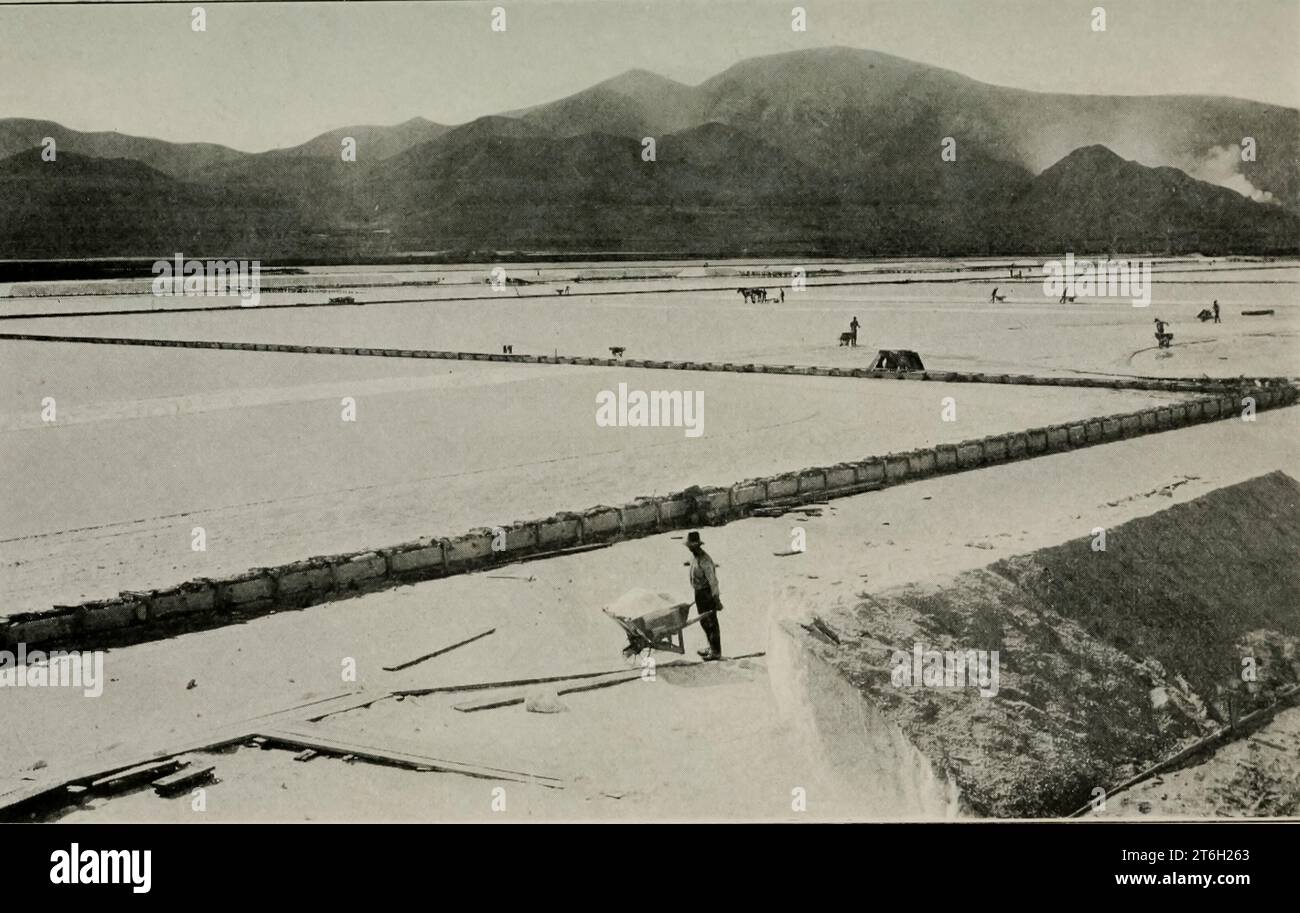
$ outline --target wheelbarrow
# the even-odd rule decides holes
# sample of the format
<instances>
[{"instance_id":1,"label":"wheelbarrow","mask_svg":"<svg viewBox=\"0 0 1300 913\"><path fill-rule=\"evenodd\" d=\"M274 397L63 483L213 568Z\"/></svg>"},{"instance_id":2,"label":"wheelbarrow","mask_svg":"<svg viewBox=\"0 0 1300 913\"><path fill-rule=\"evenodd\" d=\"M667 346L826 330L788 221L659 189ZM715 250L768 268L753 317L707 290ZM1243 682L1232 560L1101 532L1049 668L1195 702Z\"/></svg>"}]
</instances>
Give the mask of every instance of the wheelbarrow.
<instances>
[{"instance_id":1,"label":"wheelbarrow","mask_svg":"<svg viewBox=\"0 0 1300 913\"><path fill-rule=\"evenodd\" d=\"M633 619L619 615L606 608L601 610L622 627L628 638L628 644L623 650L623 654L628 657L635 656L647 650L661 650L681 654L685 654L684 629L715 613L710 611L688 619L693 602L687 602L656 609Z\"/></svg>"}]
</instances>

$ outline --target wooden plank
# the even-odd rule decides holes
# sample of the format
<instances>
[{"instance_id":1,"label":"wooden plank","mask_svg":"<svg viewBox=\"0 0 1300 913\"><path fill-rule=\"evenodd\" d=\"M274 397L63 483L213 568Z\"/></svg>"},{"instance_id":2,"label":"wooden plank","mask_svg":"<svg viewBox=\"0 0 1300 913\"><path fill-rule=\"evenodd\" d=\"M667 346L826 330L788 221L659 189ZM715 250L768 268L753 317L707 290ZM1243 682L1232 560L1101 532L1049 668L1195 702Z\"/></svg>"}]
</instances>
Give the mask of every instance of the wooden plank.
<instances>
[{"instance_id":1,"label":"wooden plank","mask_svg":"<svg viewBox=\"0 0 1300 913\"><path fill-rule=\"evenodd\" d=\"M120 791L151 782L158 778L175 772L188 763L173 758L165 760L144 764L94 780L90 785L91 790L100 794Z\"/></svg>"},{"instance_id":2,"label":"wooden plank","mask_svg":"<svg viewBox=\"0 0 1300 913\"><path fill-rule=\"evenodd\" d=\"M519 692L513 692L508 694L468 701L453 705L453 709L463 712L473 712L484 710L517 705L525 702L528 694ZM556 690L557 696L586 690L592 690L641 678L639 672L619 679L612 679L585 685Z\"/></svg>"},{"instance_id":3,"label":"wooden plank","mask_svg":"<svg viewBox=\"0 0 1300 913\"><path fill-rule=\"evenodd\" d=\"M382 738L370 733L359 734L340 724L318 724L310 726L296 727L292 730L298 734L321 735L342 741L350 751L357 747L386 750L419 759L426 769L439 769L434 765L461 764L497 774L509 774L559 784L564 783L563 779L549 774L506 768L475 762L468 762L430 756L427 745L385 734Z\"/></svg>"},{"instance_id":4,"label":"wooden plank","mask_svg":"<svg viewBox=\"0 0 1300 913\"><path fill-rule=\"evenodd\" d=\"M390 691L353 691L299 707L273 712L251 720L247 724L254 728L269 725L277 725L282 722L291 724L303 721L310 722L318 721L328 716L366 707L379 701L395 696Z\"/></svg>"},{"instance_id":5,"label":"wooden plank","mask_svg":"<svg viewBox=\"0 0 1300 913\"><path fill-rule=\"evenodd\" d=\"M497 629L493 628L484 631L465 639L416 658L393 666L383 666L384 671L393 672L405 669L439 656L493 634Z\"/></svg>"},{"instance_id":6,"label":"wooden plank","mask_svg":"<svg viewBox=\"0 0 1300 913\"><path fill-rule=\"evenodd\" d=\"M423 696L431 694L511 688L564 681L595 678L628 672L628 666L622 668L602 671L543 677L425 688L398 689L391 692L391 696ZM702 665L699 660L680 659L656 664L657 669ZM763 651L759 651L732 657L725 657L724 660L736 660L761 657L765 655ZM700 619L698 615L688 625Z\"/></svg>"},{"instance_id":7,"label":"wooden plank","mask_svg":"<svg viewBox=\"0 0 1300 913\"><path fill-rule=\"evenodd\" d=\"M325 698L321 698L286 708L261 714L243 721L255 731L257 726L277 724L282 721L314 720L330 714L367 706L390 695L386 692L379 692L354 689Z\"/></svg>"},{"instance_id":8,"label":"wooden plank","mask_svg":"<svg viewBox=\"0 0 1300 913\"><path fill-rule=\"evenodd\" d=\"M517 705L526 702L527 695L516 692L511 694L465 702L453 705L454 709L463 712L473 712L484 710ZM557 696L598 689L641 679L641 673L637 672L620 678L579 685L557 690Z\"/></svg>"},{"instance_id":9,"label":"wooden plank","mask_svg":"<svg viewBox=\"0 0 1300 913\"><path fill-rule=\"evenodd\" d=\"M195 767L190 767L154 781L152 784L156 793L161 796L168 797L173 796L185 791L191 787L208 782L214 778L215 767L210 765Z\"/></svg>"},{"instance_id":10,"label":"wooden plank","mask_svg":"<svg viewBox=\"0 0 1300 913\"><path fill-rule=\"evenodd\" d=\"M556 777L492 767L487 765L436 758L425 754L422 746L411 746L387 739L383 745L361 743L356 735L323 725L301 728L269 728L260 733L269 740L293 747L311 748L323 753L354 757L417 770L422 768L488 779L510 780L561 789L564 783Z\"/></svg>"},{"instance_id":11,"label":"wooden plank","mask_svg":"<svg viewBox=\"0 0 1300 913\"><path fill-rule=\"evenodd\" d=\"M512 692L505 694L475 699L459 703L453 705L453 709L462 712L475 712L480 710L495 709L501 707L515 705L524 701L526 697L516 692Z\"/></svg>"},{"instance_id":12,"label":"wooden plank","mask_svg":"<svg viewBox=\"0 0 1300 913\"><path fill-rule=\"evenodd\" d=\"M627 672L629 668L625 666L618 669L563 675L458 685L427 688L402 689L393 691L393 695L412 696L420 696L437 693L448 693L518 687L564 681L594 678ZM658 669L695 663L689 660L678 660L659 664Z\"/></svg>"},{"instance_id":13,"label":"wooden plank","mask_svg":"<svg viewBox=\"0 0 1300 913\"><path fill-rule=\"evenodd\" d=\"M640 680L642 677L642 672L638 672L616 679L612 679L564 688L557 691L557 695L564 695L581 692L600 689L628 682Z\"/></svg>"}]
</instances>

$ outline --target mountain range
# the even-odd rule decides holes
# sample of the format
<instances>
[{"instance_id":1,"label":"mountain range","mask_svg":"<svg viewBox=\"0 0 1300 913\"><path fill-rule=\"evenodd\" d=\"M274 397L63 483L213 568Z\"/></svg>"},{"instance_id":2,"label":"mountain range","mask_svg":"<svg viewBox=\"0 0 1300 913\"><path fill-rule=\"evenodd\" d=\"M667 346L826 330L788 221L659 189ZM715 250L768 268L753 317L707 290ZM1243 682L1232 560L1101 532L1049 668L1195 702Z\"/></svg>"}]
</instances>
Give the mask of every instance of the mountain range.
<instances>
[{"instance_id":1,"label":"mountain range","mask_svg":"<svg viewBox=\"0 0 1300 913\"><path fill-rule=\"evenodd\" d=\"M694 87L635 69L559 101L447 127L418 117L398 125L340 127L292 148L250 154L214 144L179 144L115 133L81 133L48 120L0 119L0 258L199 255L256 258L373 257L423 250L461 257L512 251L638 255L905 255L1107 251L1295 253L1300 249L1300 111L1218 96L1093 96L1038 93L989 85L954 72L869 50L825 48L749 59ZM341 160L344 138L356 140L356 162ZM56 142L55 162L40 157L46 136ZM654 139L654 161L643 158L646 137ZM1255 155L1243 162L1242 143L1249 136Z\"/></svg>"}]
</instances>

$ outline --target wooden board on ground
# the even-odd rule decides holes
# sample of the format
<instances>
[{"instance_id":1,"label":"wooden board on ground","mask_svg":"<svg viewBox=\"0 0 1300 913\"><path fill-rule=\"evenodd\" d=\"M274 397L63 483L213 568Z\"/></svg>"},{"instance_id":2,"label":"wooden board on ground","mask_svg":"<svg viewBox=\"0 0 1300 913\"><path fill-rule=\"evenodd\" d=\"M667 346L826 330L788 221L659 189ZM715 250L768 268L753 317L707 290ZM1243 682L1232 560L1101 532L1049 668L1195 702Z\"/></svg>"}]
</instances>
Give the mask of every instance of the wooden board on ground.
<instances>
[{"instance_id":1,"label":"wooden board on ground","mask_svg":"<svg viewBox=\"0 0 1300 913\"><path fill-rule=\"evenodd\" d=\"M525 702L527 695L520 692L510 692L454 704L453 708L461 712L473 712L515 705ZM623 674L621 677L558 689L557 696L598 689L633 681L641 678L641 672ZM655 668L660 669L688 666L704 666L705 662L693 660L678 660L657 664ZM723 657L722 662L761 657L765 655L762 651L733 657ZM611 676L619 673L606 673Z\"/></svg>"},{"instance_id":2,"label":"wooden board on ground","mask_svg":"<svg viewBox=\"0 0 1300 913\"><path fill-rule=\"evenodd\" d=\"M508 694L468 701L453 705L454 709L463 712L473 712L520 704L526 702L527 694L519 692L513 692ZM557 696L598 689L641 679L641 673L637 673L625 674L619 678L615 678L563 688L556 691Z\"/></svg>"},{"instance_id":3,"label":"wooden board on ground","mask_svg":"<svg viewBox=\"0 0 1300 913\"><path fill-rule=\"evenodd\" d=\"M336 726L319 724L292 728L268 728L259 733L271 741L293 747L314 749L319 752L342 756L350 756L412 769L431 768L436 771L458 773L479 778L515 781L554 788L563 788L563 780L549 775L505 769L482 764L437 758L427 754L425 747L394 739L384 738L381 745L373 737L351 733Z\"/></svg>"},{"instance_id":4,"label":"wooden board on ground","mask_svg":"<svg viewBox=\"0 0 1300 913\"><path fill-rule=\"evenodd\" d=\"M96 779L90 785L91 790L100 794L116 792L152 782L160 777L172 774L188 763L174 758L136 766Z\"/></svg>"},{"instance_id":5,"label":"wooden board on ground","mask_svg":"<svg viewBox=\"0 0 1300 913\"><path fill-rule=\"evenodd\" d=\"M391 666L383 666L384 671L391 672L400 671L449 652L495 633L496 628L491 628L465 639L402 663Z\"/></svg>"},{"instance_id":6,"label":"wooden board on ground","mask_svg":"<svg viewBox=\"0 0 1300 913\"><path fill-rule=\"evenodd\" d=\"M628 666L618 669L563 675L446 686L423 688L399 689L391 693L396 696L421 696L438 693L447 693L521 687L531 685L594 678L628 672ZM667 663L658 664L658 669L681 665L692 664L692 660L677 660Z\"/></svg>"},{"instance_id":7,"label":"wooden board on ground","mask_svg":"<svg viewBox=\"0 0 1300 913\"><path fill-rule=\"evenodd\" d=\"M628 666L619 669L523 679L423 688L399 689L391 692L391 696L423 696L431 694L511 688L556 682L595 678L629 672ZM656 669L701 665L699 660L681 659L657 664ZM724 657L724 661L731 661L765 656L763 650L731 657Z\"/></svg>"},{"instance_id":8,"label":"wooden board on ground","mask_svg":"<svg viewBox=\"0 0 1300 913\"><path fill-rule=\"evenodd\" d=\"M155 791L159 796L170 797L185 791L191 787L211 781L214 777L215 766L211 765L192 766L156 780L152 784Z\"/></svg>"}]
</instances>

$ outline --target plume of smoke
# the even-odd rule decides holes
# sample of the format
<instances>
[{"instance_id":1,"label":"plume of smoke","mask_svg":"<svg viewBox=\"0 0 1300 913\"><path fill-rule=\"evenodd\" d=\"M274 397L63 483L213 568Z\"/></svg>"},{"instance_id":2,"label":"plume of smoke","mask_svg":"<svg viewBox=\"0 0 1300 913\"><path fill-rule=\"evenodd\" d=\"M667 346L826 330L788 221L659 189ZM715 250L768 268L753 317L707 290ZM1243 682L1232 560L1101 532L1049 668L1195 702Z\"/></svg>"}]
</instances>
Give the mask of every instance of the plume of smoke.
<instances>
[{"instance_id":1,"label":"plume of smoke","mask_svg":"<svg viewBox=\"0 0 1300 913\"><path fill-rule=\"evenodd\" d=\"M1231 189L1256 202L1269 203L1275 202L1271 192L1257 188L1251 182L1240 170L1241 162L1239 147L1231 145L1210 147L1191 173L1192 177Z\"/></svg>"}]
</instances>

